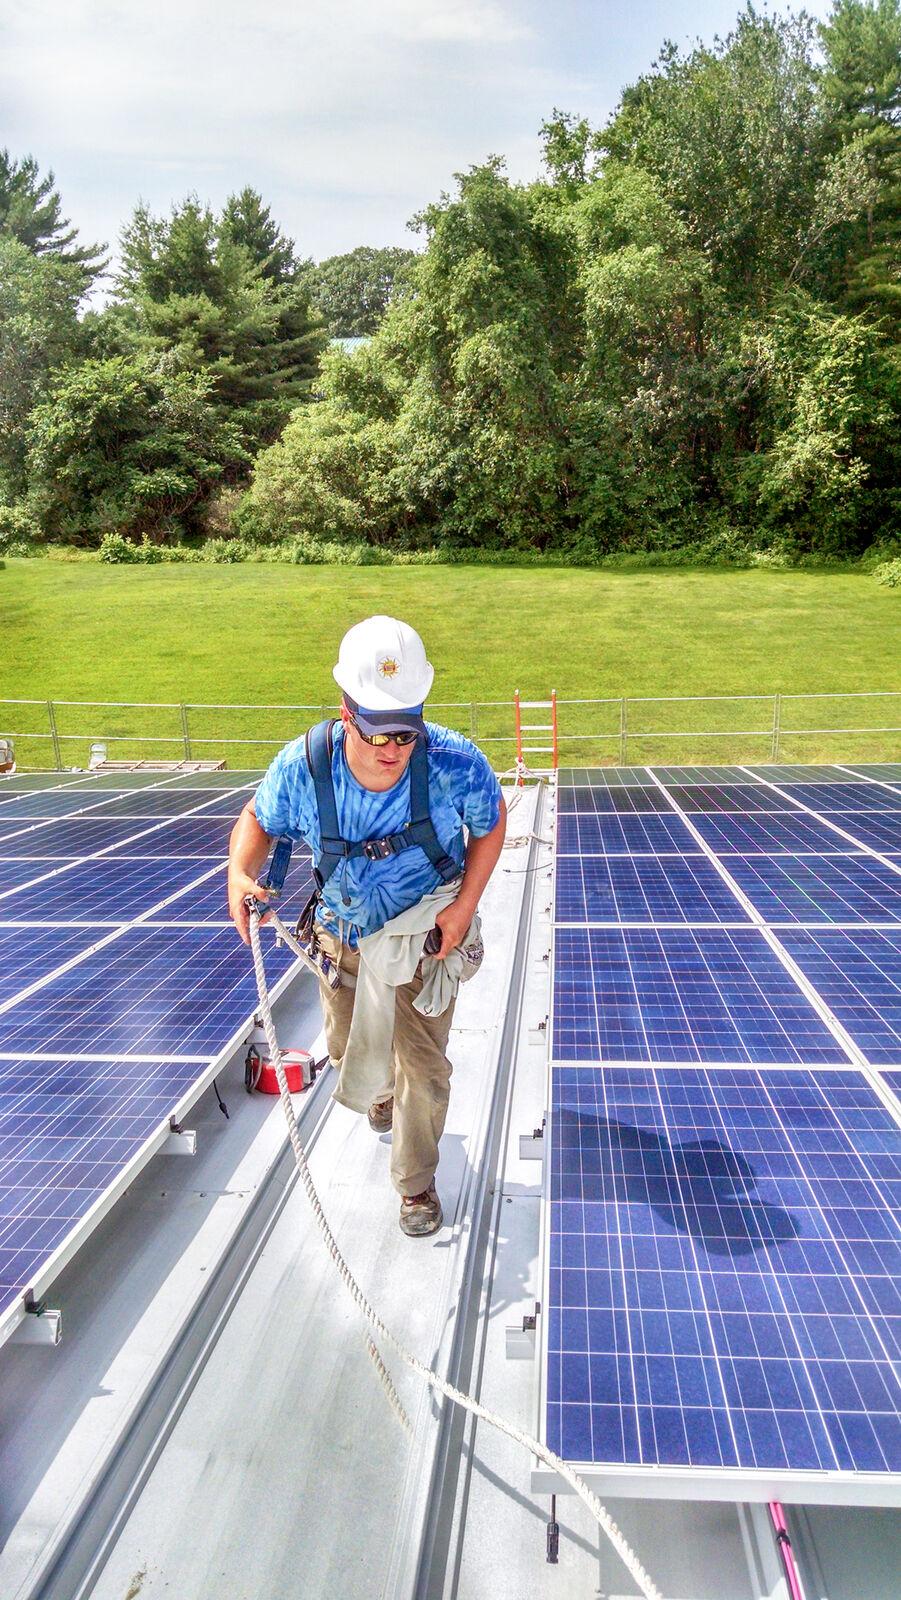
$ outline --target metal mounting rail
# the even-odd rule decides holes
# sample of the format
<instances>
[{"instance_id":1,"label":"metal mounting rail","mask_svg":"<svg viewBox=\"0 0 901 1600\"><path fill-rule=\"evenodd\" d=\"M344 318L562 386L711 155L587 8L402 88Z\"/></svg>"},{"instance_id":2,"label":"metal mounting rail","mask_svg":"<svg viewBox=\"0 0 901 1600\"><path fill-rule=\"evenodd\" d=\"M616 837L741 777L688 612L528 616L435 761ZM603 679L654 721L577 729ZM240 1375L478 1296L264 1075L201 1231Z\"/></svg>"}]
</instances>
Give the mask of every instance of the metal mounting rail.
<instances>
[{"instance_id":1,"label":"metal mounting rail","mask_svg":"<svg viewBox=\"0 0 901 1600\"><path fill-rule=\"evenodd\" d=\"M483 1282L493 1252L499 1199L496 1177L506 1134L526 972L546 788L538 784L529 849L523 876L525 885L515 932L504 1022L498 1040L493 1085L479 1158L474 1164L469 1212L470 1224L445 1375L454 1385L476 1394L484 1330ZM444 1590L455 1508L463 1462L461 1447L472 1419L453 1404L432 1402L420 1415L411 1450L391 1560L381 1592L386 1600L435 1600Z\"/></svg>"},{"instance_id":2,"label":"metal mounting rail","mask_svg":"<svg viewBox=\"0 0 901 1600\"><path fill-rule=\"evenodd\" d=\"M225 1328L239 1298L296 1185L297 1172L287 1139L266 1173L250 1204L169 1348L164 1350L136 1404L107 1444L103 1460L88 1475L82 1496L74 1496L64 1524L55 1531L24 1583L9 1600L87 1600L108 1557ZM333 1107L329 1091L335 1075L330 1070L321 1074L305 1096L298 1114L307 1150L315 1144Z\"/></svg>"}]
</instances>

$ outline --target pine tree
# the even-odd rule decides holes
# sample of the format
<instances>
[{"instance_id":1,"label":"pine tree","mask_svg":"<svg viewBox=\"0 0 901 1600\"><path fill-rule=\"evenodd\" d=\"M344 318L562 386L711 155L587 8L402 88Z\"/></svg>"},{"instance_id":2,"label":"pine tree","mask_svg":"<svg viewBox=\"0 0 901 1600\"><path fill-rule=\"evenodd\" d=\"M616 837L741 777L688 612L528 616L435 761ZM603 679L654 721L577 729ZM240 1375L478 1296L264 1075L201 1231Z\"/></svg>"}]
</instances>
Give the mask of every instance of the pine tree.
<instances>
[{"instance_id":1,"label":"pine tree","mask_svg":"<svg viewBox=\"0 0 901 1600\"><path fill-rule=\"evenodd\" d=\"M108 263L104 255L105 245L77 245L78 232L61 213L62 204L52 170L42 179L36 160L30 155L15 161L6 148L0 151L0 235L17 240L36 255L53 255L59 260L80 269L84 293Z\"/></svg>"},{"instance_id":2,"label":"pine tree","mask_svg":"<svg viewBox=\"0 0 901 1600\"><path fill-rule=\"evenodd\" d=\"M272 218L270 208L264 205L261 195L249 185L238 194L229 196L222 213L220 235L247 249L255 263L259 266L263 276L279 283L293 282L302 266L295 257L294 241L286 237Z\"/></svg>"}]
</instances>

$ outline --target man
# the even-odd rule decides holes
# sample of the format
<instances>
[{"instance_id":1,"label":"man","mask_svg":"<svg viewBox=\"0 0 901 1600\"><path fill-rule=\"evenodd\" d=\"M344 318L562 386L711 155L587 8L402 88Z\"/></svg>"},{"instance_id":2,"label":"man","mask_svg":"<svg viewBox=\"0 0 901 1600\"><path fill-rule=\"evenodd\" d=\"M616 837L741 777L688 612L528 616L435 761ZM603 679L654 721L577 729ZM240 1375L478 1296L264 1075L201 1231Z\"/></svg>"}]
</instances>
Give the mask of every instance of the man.
<instances>
[{"instance_id":1,"label":"man","mask_svg":"<svg viewBox=\"0 0 901 1600\"><path fill-rule=\"evenodd\" d=\"M274 838L284 834L308 842L320 876L311 936L347 981L334 989L323 979L320 984L329 1056L340 1067L354 1014L354 987L360 964L359 939L379 932L395 918L447 888L433 922L442 936L436 959L443 961L467 940L481 895L502 850L507 815L499 783L484 755L464 736L423 720L423 707L435 677L419 635L404 622L378 615L352 627L342 641L334 676L343 693L339 726L322 726L282 749L231 832L228 882L229 910L243 940L249 942L248 894L266 898L256 883ZM369 1123L376 1132L392 1130L391 1178L401 1197L400 1226L412 1238L436 1232L443 1220L434 1180L448 1103L451 1066L445 1055L455 1002L438 1015L426 1015L414 1005L424 985L419 967L411 980L394 988L394 1094L369 1106ZM322 826L323 810L331 801L339 839ZM414 804L428 816L413 817Z\"/></svg>"}]
</instances>

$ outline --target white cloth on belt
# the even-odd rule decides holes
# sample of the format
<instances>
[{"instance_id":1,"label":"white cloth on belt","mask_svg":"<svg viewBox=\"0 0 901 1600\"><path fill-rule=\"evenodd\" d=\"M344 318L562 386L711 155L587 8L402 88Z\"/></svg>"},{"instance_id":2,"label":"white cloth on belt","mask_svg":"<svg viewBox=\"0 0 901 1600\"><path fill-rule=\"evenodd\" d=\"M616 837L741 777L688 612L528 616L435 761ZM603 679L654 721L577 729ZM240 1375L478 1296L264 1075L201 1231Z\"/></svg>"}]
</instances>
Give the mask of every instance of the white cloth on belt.
<instances>
[{"instance_id":1,"label":"white cloth on belt","mask_svg":"<svg viewBox=\"0 0 901 1600\"><path fill-rule=\"evenodd\" d=\"M358 943L360 961L356 979L352 1020L333 1098L353 1110L364 1113L374 1103L393 1094L393 1044L396 988L412 981L422 961L422 989L413 1006L427 1017L442 1015L458 992L460 982L470 979L480 967L483 952L480 919L476 913L462 943L441 961L422 953L425 937L435 924L436 916L456 900L460 885L458 880L429 894Z\"/></svg>"}]
</instances>

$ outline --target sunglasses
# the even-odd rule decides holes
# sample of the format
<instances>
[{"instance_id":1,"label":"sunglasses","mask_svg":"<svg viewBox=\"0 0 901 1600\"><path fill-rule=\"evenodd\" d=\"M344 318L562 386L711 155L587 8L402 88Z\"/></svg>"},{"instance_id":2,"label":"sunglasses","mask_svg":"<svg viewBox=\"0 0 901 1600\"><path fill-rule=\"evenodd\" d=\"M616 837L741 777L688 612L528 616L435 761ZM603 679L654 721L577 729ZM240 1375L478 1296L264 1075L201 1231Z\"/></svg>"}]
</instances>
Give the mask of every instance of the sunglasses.
<instances>
[{"instance_id":1,"label":"sunglasses","mask_svg":"<svg viewBox=\"0 0 901 1600\"><path fill-rule=\"evenodd\" d=\"M405 747L413 743L419 736L417 732L409 730L391 733L368 734L363 731L355 719L351 717L352 724L359 735L369 746L382 747L393 741L399 747Z\"/></svg>"}]
</instances>

